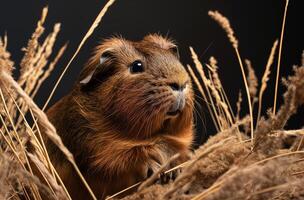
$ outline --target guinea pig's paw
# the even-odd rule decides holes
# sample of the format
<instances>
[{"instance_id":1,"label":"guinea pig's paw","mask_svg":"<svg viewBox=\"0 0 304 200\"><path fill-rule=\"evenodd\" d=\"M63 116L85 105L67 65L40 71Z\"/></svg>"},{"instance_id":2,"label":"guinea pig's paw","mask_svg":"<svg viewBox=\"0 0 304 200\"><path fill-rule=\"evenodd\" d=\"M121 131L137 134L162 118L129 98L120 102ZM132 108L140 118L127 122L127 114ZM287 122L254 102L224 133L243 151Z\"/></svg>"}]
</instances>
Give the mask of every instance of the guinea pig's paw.
<instances>
[{"instance_id":1,"label":"guinea pig's paw","mask_svg":"<svg viewBox=\"0 0 304 200\"><path fill-rule=\"evenodd\" d=\"M160 183L162 184L166 184L170 182L170 181L174 181L181 172L181 169L177 169L166 173L164 172L160 174Z\"/></svg>"},{"instance_id":2,"label":"guinea pig's paw","mask_svg":"<svg viewBox=\"0 0 304 200\"><path fill-rule=\"evenodd\" d=\"M181 174L182 170L183 169L179 168L171 172L171 180L173 180L173 181Z\"/></svg>"},{"instance_id":3,"label":"guinea pig's paw","mask_svg":"<svg viewBox=\"0 0 304 200\"><path fill-rule=\"evenodd\" d=\"M162 172L161 174L160 172L160 177L159 181L160 179L160 184L165 184L169 183L169 182L172 178L172 173L171 172L167 173Z\"/></svg>"}]
</instances>

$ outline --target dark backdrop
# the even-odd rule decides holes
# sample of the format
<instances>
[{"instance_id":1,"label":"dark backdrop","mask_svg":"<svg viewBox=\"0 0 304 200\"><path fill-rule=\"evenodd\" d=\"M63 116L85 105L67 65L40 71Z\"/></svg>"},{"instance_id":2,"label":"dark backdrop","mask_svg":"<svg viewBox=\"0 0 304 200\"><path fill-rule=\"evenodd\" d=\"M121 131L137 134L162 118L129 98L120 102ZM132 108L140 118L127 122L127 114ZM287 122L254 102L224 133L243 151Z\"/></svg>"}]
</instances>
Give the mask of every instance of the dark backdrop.
<instances>
[{"instance_id":1,"label":"dark backdrop","mask_svg":"<svg viewBox=\"0 0 304 200\"><path fill-rule=\"evenodd\" d=\"M193 65L189 51L189 45L193 46L199 55L201 62L207 62L211 55L216 57L219 62L221 79L231 102L236 103L239 89L244 89L239 66L233 50L225 34L219 26L207 16L208 10L218 10L229 18L240 42L241 57L250 59L256 71L258 77L262 77L268 56L274 40L279 37L285 4L285 0L231 0L227 1L217 0L117 0L103 19L102 23L82 49L79 55L74 61L59 87L52 101L51 105L68 92L81 69L82 65L88 58L92 49L100 39L108 37L114 34L120 34L128 39L138 40L148 33L159 33L170 36L178 42L182 63ZM85 1L67 0L6 0L2 0L0 7L0 34L4 35L6 31L9 39L8 49L12 54L12 58L18 64L23 55L21 49L30 37L40 16L42 8L47 5L49 6L49 14L46 22L47 32L51 31L54 23L61 22L63 26L55 47L56 51L65 42L70 41L67 51L52 75L44 84L36 100L40 106L44 103L57 78L72 55L87 30L105 3L104 1L89 0ZM299 64L303 47L303 14L303 8L300 4L304 0L290 0L282 58L282 75L291 74L292 64ZM198 117L198 141L215 131L205 106L201 107L203 113L202 120ZM272 70L272 77L269 82L268 88L264 97L264 108L272 105L274 85L274 70ZM289 128L299 128L303 123L303 114L296 116L289 123ZM246 100L243 104L243 112L247 112ZM282 94L282 87L279 92Z\"/></svg>"}]
</instances>

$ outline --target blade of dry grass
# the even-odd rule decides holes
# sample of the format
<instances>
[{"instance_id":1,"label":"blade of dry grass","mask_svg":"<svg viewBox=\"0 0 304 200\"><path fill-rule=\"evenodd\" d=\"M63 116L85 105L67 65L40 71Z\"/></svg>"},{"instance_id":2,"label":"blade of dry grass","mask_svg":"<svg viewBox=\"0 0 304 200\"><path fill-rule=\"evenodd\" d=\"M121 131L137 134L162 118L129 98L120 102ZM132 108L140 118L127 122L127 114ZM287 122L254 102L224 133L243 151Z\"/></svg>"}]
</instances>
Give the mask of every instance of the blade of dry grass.
<instances>
[{"instance_id":1,"label":"blade of dry grass","mask_svg":"<svg viewBox=\"0 0 304 200\"><path fill-rule=\"evenodd\" d=\"M242 99L242 95L241 91L239 91L238 100L236 105L237 109L236 114L236 120L237 122L240 118L241 107Z\"/></svg>"},{"instance_id":2,"label":"blade of dry grass","mask_svg":"<svg viewBox=\"0 0 304 200\"><path fill-rule=\"evenodd\" d=\"M250 60L249 59L245 59L245 63L247 67L248 74L247 75L247 80L249 87L249 91L252 101L252 109L254 108L254 104L256 100L256 96L258 89L257 91L258 84L258 80L255 73L254 69Z\"/></svg>"},{"instance_id":3,"label":"blade of dry grass","mask_svg":"<svg viewBox=\"0 0 304 200\"><path fill-rule=\"evenodd\" d=\"M271 72L270 68L273 63L276 50L278 42L278 40L277 39L274 43L269 56L265 69L261 82L261 87L259 91L259 103L258 108L257 123L260 119L263 99L264 90L265 91L267 87L267 83L269 79L269 76Z\"/></svg>"},{"instance_id":4,"label":"blade of dry grass","mask_svg":"<svg viewBox=\"0 0 304 200\"><path fill-rule=\"evenodd\" d=\"M277 103L277 99L278 89L280 73L280 66L281 62L282 50L284 35L286 21L287 13L289 2L289 0L286 0L284 13L282 25L280 40L279 48L278 59L277 67L276 80L275 89L274 100L273 111L273 115L275 115L276 111Z\"/></svg>"}]
</instances>

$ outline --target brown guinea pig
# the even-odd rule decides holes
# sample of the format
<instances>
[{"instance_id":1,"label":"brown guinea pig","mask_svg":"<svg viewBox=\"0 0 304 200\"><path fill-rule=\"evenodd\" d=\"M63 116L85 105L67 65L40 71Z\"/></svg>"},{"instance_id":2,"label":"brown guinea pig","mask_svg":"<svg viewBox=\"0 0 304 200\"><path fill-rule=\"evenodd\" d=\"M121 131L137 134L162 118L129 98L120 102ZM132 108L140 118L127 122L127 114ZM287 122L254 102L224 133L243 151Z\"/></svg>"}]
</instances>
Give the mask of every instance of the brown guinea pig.
<instances>
[{"instance_id":1,"label":"brown guinea pig","mask_svg":"<svg viewBox=\"0 0 304 200\"><path fill-rule=\"evenodd\" d=\"M56 128L64 143L73 154L77 163L89 184L98 198L102 199L146 178L168 160L172 155L179 153L183 154L188 152L191 146L193 138L193 93L190 78L179 60L176 44L171 41L158 35L148 35L142 41L134 42L116 37L106 40L96 48L95 53L81 72L79 81L75 85L71 92L49 109L47 113L50 120ZM88 199L89 195L72 168L61 153L51 142L47 140L47 145L53 162L73 198L78 199Z\"/></svg>"}]
</instances>

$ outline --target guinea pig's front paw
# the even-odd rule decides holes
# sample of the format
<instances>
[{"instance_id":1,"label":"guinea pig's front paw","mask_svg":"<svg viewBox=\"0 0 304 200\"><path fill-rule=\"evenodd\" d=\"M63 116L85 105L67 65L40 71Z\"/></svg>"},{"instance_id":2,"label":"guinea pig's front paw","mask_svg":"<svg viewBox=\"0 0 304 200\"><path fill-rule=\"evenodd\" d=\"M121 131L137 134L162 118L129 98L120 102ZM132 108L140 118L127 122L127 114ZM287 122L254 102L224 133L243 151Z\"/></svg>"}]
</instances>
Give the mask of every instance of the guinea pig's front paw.
<instances>
[{"instance_id":1,"label":"guinea pig's front paw","mask_svg":"<svg viewBox=\"0 0 304 200\"><path fill-rule=\"evenodd\" d=\"M166 184L170 182L171 180L174 181L181 172L181 169L177 169L166 173L164 172L160 173L160 183L162 184Z\"/></svg>"},{"instance_id":2,"label":"guinea pig's front paw","mask_svg":"<svg viewBox=\"0 0 304 200\"><path fill-rule=\"evenodd\" d=\"M157 177L155 177L155 179L154 183L166 184L170 182L172 180L173 182L180 173L181 173L181 169L176 169L172 171L170 171L166 173L166 171L158 172L159 169L155 171L154 172L152 168L148 168L147 171L146 176L147 178L151 177L154 173L159 173Z\"/></svg>"},{"instance_id":3,"label":"guinea pig's front paw","mask_svg":"<svg viewBox=\"0 0 304 200\"><path fill-rule=\"evenodd\" d=\"M167 172L169 173L155 171L155 172L150 168L148 168L147 172L147 176L145 177L150 178L153 174L158 173L159 173L156 177L152 178L154 179L153 183L167 184L170 180L174 177L173 172Z\"/></svg>"},{"instance_id":4,"label":"guinea pig's front paw","mask_svg":"<svg viewBox=\"0 0 304 200\"><path fill-rule=\"evenodd\" d=\"M170 180L174 181L176 178L181 172L181 168L173 169L175 170L169 170L171 169L177 166L178 166L178 164L182 163L183 160L179 160L179 159L172 162L167 166L160 171L159 171L162 167L163 166L159 163L154 161L150 163L147 166L145 176L147 178L151 177L153 174L157 173L157 176L154 176L153 179L157 182L161 184L166 184L171 181ZM167 174L166 172L167 170Z\"/></svg>"},{"instance_id":5,"label":"guinea pig's front paw","mask_svg":"<svg viewBox=\"0 0 304 200\"><path fill-rule=\"evenodd\" d=\"M164 172L160 173L160 184L165 184L169 183L169 182L172 178L172 173L171 172L167 173Z\"/></svg>"}]
</instances>

